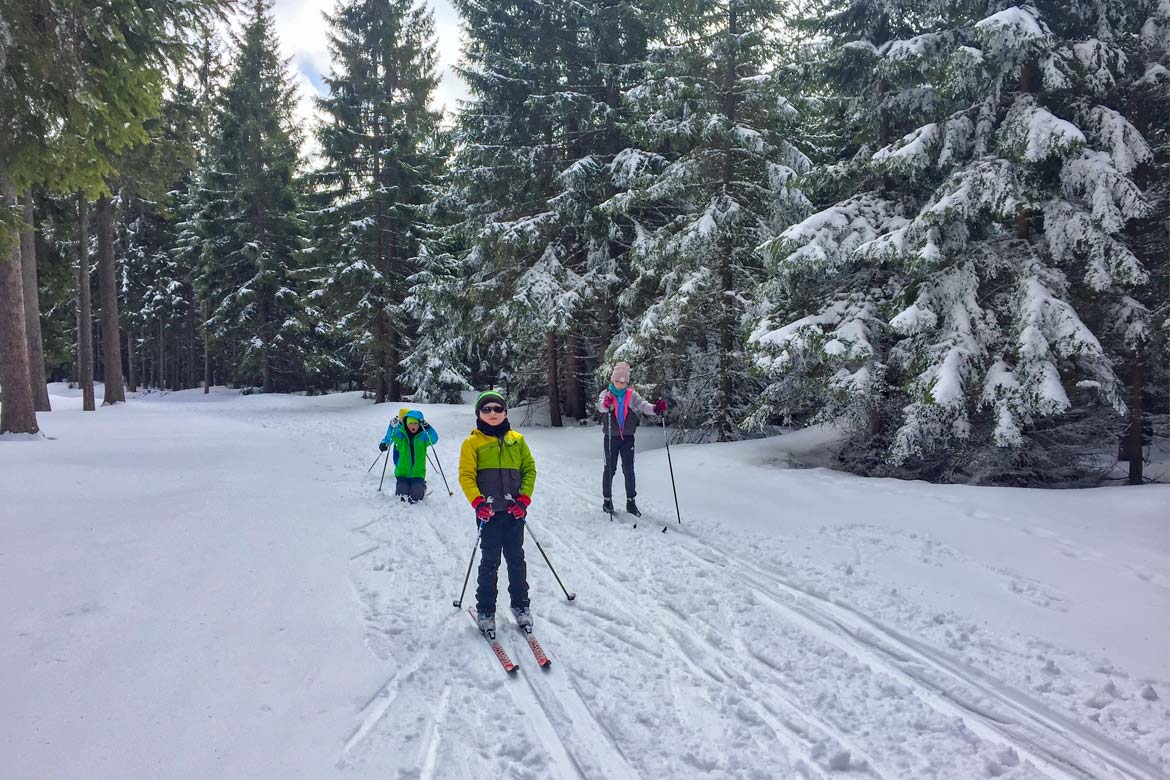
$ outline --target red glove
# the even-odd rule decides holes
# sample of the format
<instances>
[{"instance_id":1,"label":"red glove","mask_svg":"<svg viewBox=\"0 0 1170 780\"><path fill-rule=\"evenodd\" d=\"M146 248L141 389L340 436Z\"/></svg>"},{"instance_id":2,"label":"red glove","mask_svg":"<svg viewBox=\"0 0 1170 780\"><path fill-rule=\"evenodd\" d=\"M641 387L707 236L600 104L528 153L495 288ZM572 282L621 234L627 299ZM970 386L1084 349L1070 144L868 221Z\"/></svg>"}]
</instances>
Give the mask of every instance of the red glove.
<instances>
[{"instance_id":1,"label":"red glove","mask_svg":"<svg viewBox=\"0 0 1170 780\"><path fill-rule=\"evenodd\" d=\"M611 393L605 396L602 403L603 407L607 409L613 409L616 404L616 397Z\"/></svg>"},{"instance_id":2,"label":"red glove","mask_svg":"<svg viewBox=\"0 0 1170 780\"><path fill-rule=\"evenodd\" d=\"M507 512L516 518L522 520L526 517L527 509L531 502L530 497L520 494L515 499L513 503L508 507Z\"/></svg>"},{"instance_id":3,"label":"red glove","mask_svg":"<svg viewBox=\"0 0 1170 780\"><path fill-rule=\"evenodd\" d=\"M487 502L483 496L479 496L472 502L472 506L476 509L476 518L482 522L490 520L494 513L493 507L491 503Z\"/></svg>"},{"instance_id":4,"label":"red glove","mask_svg":"<svg viewBox=\"0 0 1170 780\"><path fill-rule=\"evenodd\" d=\"M658 399L654 404L654 413L660 415L665 412L667 408L667 402L663 399Z\"/></svg>"}]
</instances>

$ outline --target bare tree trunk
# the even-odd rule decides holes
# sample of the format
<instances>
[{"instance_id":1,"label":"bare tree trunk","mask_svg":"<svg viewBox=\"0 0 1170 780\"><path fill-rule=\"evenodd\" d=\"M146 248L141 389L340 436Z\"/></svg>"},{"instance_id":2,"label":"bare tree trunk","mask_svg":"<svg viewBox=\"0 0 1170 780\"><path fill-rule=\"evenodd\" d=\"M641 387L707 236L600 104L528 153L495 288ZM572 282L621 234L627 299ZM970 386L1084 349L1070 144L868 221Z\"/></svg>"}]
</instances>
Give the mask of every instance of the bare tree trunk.
<instances>
[{"instance_id":1,"label":"bare tree trunk","mask_svg":"<svg viewBox=\"0 0 1170 780\"><path fill-rule=\"evenodd\" d=\"M548 331L546 339L547 349L547 373L549 398L550 426L555 427L563 427L560 404L558 347L556 330Z\"/></svg>"},{"instance_id":2,"label":"bare tree trunk","mask_svg":"<svg viewBox=\"0 0 1170 780\"><path fill-rule=\"evenodd\" d=\"M209 394L213 382L210 337L210 330L207 324L209 315L207 302L203 300L201 308L201 314L203 321L203 371L204 375L203 382L203 394Z\"/></svg>"},{"instance_id":3,"label":"bare tree trunk","mask_svg":"<svg viewBox=\"0 0 1170 780\"><path fill-rule=\"evenodd\" d=\"M84 194L79 192L77 196L79 226L78 271L78 347L79 381L82 390L84 411L95 411L93 342L90 291L89 240L89 222L88 205Z\"/></svg>"},{"instance_id":4,"label":"bare tree trunk","mask_svg":"<svg viewBox=\"0 0 1170 780\"><path fill-rule=\"evenodd\" d=\"M1133 354L1131 362L1131 372L1127 398L1128 414L1128 423L1123 439L1124 459L1128 460L1129 470L1128 485L1139 485L1143 484L1143 464L1142 439L1144 376L1144 355L1139 351Z\"/></svg>"},{"instance_id":5,"label":"bare tree trunk","mask_svg":"<svg viewBox=\"0 0 1170 780\"><path fill-rule=\"evenodd\" d=\"M165 389L166 375L165 345L166 343L164 322L160 319L158 328L157 361L156 371L157 383L157 387L160 391Z\"/></svg>"},{"instance_id":6,"label":"bare tree trunk","mask_svg":"<svg viewBox=\"0 0 1170 780\"><path fill-rule=\"evenodd\" d=\"M570 333L566 340L565 359L565 397L566 415L576 419L582 419L584 415L584 401L580 375L579 337L574 333Z\"/></svg>"},{"instance_id":7,"label":"bare tree trunk","mask_svg":"<svg viewBox=\"0 0 1170 780\"><path fill-rule=\"evenodd\" d=\"M38 429L33 393L30 378L28 344L25 328L21 248L20 240L12 240L6 251L7 257L0 257L0 389L3 393L0 409L0 433L36 433ZM0 166L0 204L6 211L16 206L16 192L4 169Z\"/></svg>"},{"instance_id":8,"label":"bare tree trunk","mask_svg":"<svg viewBox=\"0 0 1170 780\"><path fill-rule=\"evenodd\" d=\"M392 398L397 400L402 398L402 389L400 379L399 363L401 359L400 353L399 336L396 328L391 328L387 370L389 374L389 393Z\"/></svg>"},{"instance_id":9,"label":"bare tree trunk","mask_svg":"<svg viewBox=\"0 0 1170 780\"><path fill-rule=\"evenodd\" d=\"M384 313L378 312L374 330L374 362L376 374L375 381L375 404L386 403L387 395L386 346L385 319Z\"/></svg>"},{"instance_id":10,"label":"bare tree trunk","mask_svg":"<svg viewBox=\"0 0 1170 780\"><path fill-rule=\"evenodd\" d=\"M136 392L138 380L134 346L134 332L132 327L127 333L127 355L128 377L128 388L129 392Z\"/></svg>"},{"instance_id":11,"label":"bare tree trunk","mask_svg":"<svg viewBox=\"0 0 1170 780\"><path fill-rule=\"evenodd\" d=\"M29 188L24 196L24 217L27 229L21 235L21 263L25 325L25 333L28 346L29 376L36 411L50 411L51 407L46 382L37 277L38 272L36 248L33 193Z\"/></svg>"},{"instance_id":12,"label":"bare tree trunk","mask_svg":"<svg viewBox=\"0 0 1170 780\"><path fill-rule=\"evenodd\" d=\"M126 401L123 379L121 355L121 338L117 298L116 272L113 245L113 206L109 197L105 196L98 199L96 213L98 237L98 268L103 347L103 365L104 391L103 406Z\"/></svg>"}]
</instances>

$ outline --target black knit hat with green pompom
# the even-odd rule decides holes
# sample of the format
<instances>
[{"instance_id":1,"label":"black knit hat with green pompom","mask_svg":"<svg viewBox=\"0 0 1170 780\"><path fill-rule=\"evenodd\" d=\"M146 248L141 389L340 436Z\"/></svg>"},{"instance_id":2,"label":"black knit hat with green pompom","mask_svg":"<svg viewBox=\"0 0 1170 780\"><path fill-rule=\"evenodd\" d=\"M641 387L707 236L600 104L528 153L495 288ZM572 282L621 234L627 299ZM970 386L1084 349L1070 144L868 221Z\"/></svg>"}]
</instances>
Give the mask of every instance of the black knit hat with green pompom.
<instances>
[{"instance_id":1,"label":"black knit hat with green pompom","mask_svg":"<svg viewBox=\"0 0 1170 780\"><path fill-rule=\"evenodd\" d=\"M478 415L482 406L492 401L497 401L507 409L507 404L506 400L502 394L493 390L489 390L480 394L476 400L475 405L475 414Z\"/></svg>"}]
</instances>

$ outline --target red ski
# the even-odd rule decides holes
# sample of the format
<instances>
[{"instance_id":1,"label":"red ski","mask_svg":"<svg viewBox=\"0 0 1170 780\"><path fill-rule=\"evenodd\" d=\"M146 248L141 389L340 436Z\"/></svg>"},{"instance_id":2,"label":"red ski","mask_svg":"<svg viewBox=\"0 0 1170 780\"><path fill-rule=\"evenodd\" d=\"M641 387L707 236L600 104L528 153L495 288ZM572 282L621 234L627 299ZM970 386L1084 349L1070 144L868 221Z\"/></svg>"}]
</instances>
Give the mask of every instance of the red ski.
<instances>
[{"instance_id":1,"label":"red ski","mask_svg":"<svg viewBox=\"0 0 1170 780\"><path fill-rule=\"evenodd\" d=\"M551 665L551 661L546 655L542 647L534 635L531 625L522 627L518 626L524 634L528 644L538 664L542 669L546 669Z\"/></svg>"},{"instance_id":2,"label":"red ski","mask_svg":"<svg viewBox=\"0 0 1170 780\"><path fill-rule=\"evenodd\" d=\"M505 650L495 636L495 631L480 631L481 635L485 638L504 670L510 674L515 672L519 668L510 658ZM473 610L469 609L467 611L473 622L478 627L476 616Z\"/></svg>"}]
</instances>

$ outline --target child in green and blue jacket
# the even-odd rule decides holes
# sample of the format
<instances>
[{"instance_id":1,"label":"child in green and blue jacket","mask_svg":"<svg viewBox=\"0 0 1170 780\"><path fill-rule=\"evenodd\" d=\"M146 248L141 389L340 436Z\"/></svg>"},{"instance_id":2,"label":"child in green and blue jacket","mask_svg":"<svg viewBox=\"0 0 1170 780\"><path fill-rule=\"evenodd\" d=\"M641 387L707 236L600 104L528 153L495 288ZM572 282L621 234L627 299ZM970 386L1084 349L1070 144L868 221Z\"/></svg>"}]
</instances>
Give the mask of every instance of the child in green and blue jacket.
<instances>
[{"instance_id":1,"label":"child in green and blue jacket","mask_svg":"<svg viewBox=\"0 0 1170 780\"><path fill-rule=\"evenodd\" d=\"M382 452L390 446L394 447L393 457L395 465L394 473L396 480L395 494L412 504L422 500L426 494L426 482L427 448L437 443L438 434L426 421L421 410L409 410L404 408L400 412L400 417L392 421L379 447Z\"/></svg>"}]
</instances>

